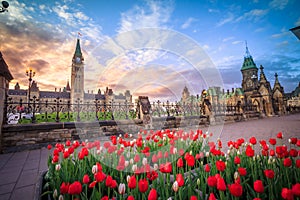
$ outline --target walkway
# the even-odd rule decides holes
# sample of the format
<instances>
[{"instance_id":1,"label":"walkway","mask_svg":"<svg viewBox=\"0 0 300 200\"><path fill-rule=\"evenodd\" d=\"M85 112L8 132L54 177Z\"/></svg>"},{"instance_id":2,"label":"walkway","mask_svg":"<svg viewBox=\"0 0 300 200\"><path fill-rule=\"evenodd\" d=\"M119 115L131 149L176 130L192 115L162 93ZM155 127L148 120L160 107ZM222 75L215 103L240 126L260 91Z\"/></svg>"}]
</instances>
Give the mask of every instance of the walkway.
<instances>
[{"instance_id":1,"label":"walkway","mask_svg":"<svg viewBox=\"0 0 300 200\"><path fill-rule=\"evenodd\" d=\"M41 176L41 173L47 170L47 166L48 150L44 148L40 149L6 154L0 154L0 200L30 200L34 199L37 188L37 184ZM264 139L268 139L271 137L275 137L278 132L283 132L285 138L294 137L300 138L300 114L291 115L278 117L266 118L259 120L254 120L232 123L226 124L223 126L214 126L203 128L203 130L215 133L215 138L220 137L224 142L230 140L235 140L238 138L243 137L247 139L254 135L259 140Z\"/></svg>"}]
</instances>

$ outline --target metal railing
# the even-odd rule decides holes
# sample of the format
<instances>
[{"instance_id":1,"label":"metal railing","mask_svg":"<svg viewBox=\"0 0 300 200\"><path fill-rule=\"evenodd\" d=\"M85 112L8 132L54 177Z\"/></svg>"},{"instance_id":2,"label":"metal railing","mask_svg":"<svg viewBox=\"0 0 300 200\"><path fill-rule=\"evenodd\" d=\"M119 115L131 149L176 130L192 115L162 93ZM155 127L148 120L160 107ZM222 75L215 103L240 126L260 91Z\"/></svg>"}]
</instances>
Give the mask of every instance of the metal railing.
<instances>
[{"instance_id":1,"label":"metal railing","mask_svg":"<svg viewBox=\"0 0 300 200\"><path fill-rule=\"evenodd\" d=\"M112 101L108 102L96 99L89 101L82 102L80 99L75 100L72 104L70 100L62 99L58 97L50 101L46 100L41 102L37 97L33 96L30 102L23 102L21 98L19 101L13 101L12 97L7 97L5 101L4 116L6 118L5 122L8 124L27 123L56 122L81 122L90 121L113 120L122 120L139 118L141 109L139 109L140 103L135 104L127 101L120 103ZM182 103L178 102L170 103L169 101L163 102L158 101L152 103L148 109L149 113L151 113L152 117L187 116L196 116L205 117L209 114L205 112L204 105L199 102ZM248 112L257 112L257 107L254 105L240 106L242 105L227 105L223 104L211 105L209 103L209 110L216 115L233 115Z\"/></svg>"},{"instance_id":2,"label":"metal railing","mask_svg":"<svg viewBox=\"0 0 300 200\"><path fill-rule=\"evenodd\" d=\"M112 101L106 102L96 99L92 101L83 102L79 99L75 100L72 104L70 100L67 101L58 97L51 101L45 100L46 101L41 101L34 96L29 102L23 102L22 98L18 102L9 97L5 100L4 117L6 117L6 123L10 124L23 123L57 122L70 122L89 121L112 120L132 119L136 118L136 106L132 103L125 100L123 103L119 103Z\"/></svg>"}]
</instances>

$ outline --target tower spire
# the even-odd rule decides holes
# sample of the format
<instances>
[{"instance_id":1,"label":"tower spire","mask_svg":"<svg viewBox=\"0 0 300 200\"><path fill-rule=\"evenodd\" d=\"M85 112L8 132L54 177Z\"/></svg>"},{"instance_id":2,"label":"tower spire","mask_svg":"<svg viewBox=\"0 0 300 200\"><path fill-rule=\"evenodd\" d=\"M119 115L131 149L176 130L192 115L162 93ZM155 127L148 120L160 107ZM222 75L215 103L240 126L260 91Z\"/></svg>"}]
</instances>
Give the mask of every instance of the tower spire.
<instances>
[{"instance_id":1,"label":"tower spire","mask_svg":"<svg viewBox=\"0 0 300 200\"><path fill-rule=\"evenodd\" d=\"M245 40L245 45L246 49L245 56L246 58L250 58L251 56L251 55L248 48L247 44L247 40Z\"/></svg>"},{"instance_id":2,"label":"tower spire","mask_svg":"<svg viewBox=\"0 0 300 200\"><path fill-rule=\"evenodd\" d=\"M266 78L263 70L264 70L264 68L261 64L260 66L260 82L266 82Z\"/></svg>"},{"instance_id":3,"label":"tower spire","mask_svg":"<svg viewBox=\"0 0 300 200\"><path fill-rule=\"evenodd\" d=\"M77 38L77 42L75 51L74 56L75 58L75 56L79 57L83 56L82 55L80 44L80 40L81 39Z\"/></svg>"}]
</instances>

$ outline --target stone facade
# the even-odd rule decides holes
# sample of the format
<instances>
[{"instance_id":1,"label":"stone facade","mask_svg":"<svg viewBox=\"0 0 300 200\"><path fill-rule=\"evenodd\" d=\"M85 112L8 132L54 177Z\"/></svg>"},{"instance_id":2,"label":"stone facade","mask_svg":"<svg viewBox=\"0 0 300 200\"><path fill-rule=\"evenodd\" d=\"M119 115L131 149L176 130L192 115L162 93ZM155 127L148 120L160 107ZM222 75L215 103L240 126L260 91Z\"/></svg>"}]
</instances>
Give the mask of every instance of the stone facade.
<instances>
[{"instance_id":1,"label":"stone facade","mask_svg":"<svg viewBox=\"0 0 300 200\"><path fill-rule=\"evenodd\" d=\"M40 101L38 102L55 102L59 98L61 103L67 104L68 100L72 104L76 104L79 98L80 103L92 102L96 99L102 103L111 104L112 102L116 104L124 104L126 100L128 103L132 103L132 96L129 90L127 90L123 93L115 94L111 88L106 87L106 90L102 93L99 88L97 93L93 93L93 91L84 92L84 58L81 49L80 45L80 41L78 38L74 54L72 58L71 81L71 87L69 81L67 81L66 85L63 89L59 89L55 88L54 91L48 91L40 90L37 83L33 80L30 84L30 93L31 99L34 97ZM19 83L16 83L14 89L9 89L8 94L13 102L28 102L28 89L20 89Z\"/></svg>"},{"instance_id":2,"label":"stone facade","mask_svg":"<svg viewBox=\"0 0 300 200\"><path fill-rule=\"evenodd\" d=\"M241 69L242 77L242 81L241 88L232 88L232 90L227 90L226 92L220 87L211 87L206 90L204 90L207 95L205 97L210 103L213 108L220 105L226 106L239 106L240 110L243 107L250 105L254 105L257 107L257 111L266 116L279 115L286 113L286 100L284 90L279 81L277 73L275 73L275 80L274 85L272 90L270 83L267 79L264 73L264 67L260 64L260 74L258 77L258 69L252 57L249 52L248 47L246 47L246 54L244 57L244 61ZM192 97L189 93L187 88L185 87L182 93L182 102L190 102ZM202 97L204 96L202 95L196 100L199 102L203 102Z\"/></svg>"}]
</instances>

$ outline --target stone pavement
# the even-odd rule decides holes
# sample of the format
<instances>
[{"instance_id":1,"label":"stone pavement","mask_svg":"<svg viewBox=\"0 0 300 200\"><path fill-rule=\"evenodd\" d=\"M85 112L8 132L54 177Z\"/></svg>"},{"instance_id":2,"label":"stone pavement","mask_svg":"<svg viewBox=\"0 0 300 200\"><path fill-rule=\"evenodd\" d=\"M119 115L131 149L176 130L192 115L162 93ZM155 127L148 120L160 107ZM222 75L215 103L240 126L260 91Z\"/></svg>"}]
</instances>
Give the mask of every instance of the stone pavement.
<instances>
[{"instance_id":1,"label":"stone pavement","mask_svg":"<svg viewBox=\"0 0 300 200\"><path fill-rule=\"evenodd\" d=\"M41 176L41 173L47 170L47 165L48 151L46 148L34 150L12 153L4 154L0 154L0 200L31 200L35 199L35 195L37 187L36 186Z\"/></svg>"},{"instance_id":2,"label":"stone pavement","mask_svg":"<svg viewBox=\"0 0 300 200\"><path fill-rule=\"evenodd\" d=\"M41 174L47 170L47 160L49 152L46 148L5 154L0 154L0 200L31 200L37 198L38 187L40 187L38 184L41 178ZM230 140L235 140L241 137L247 139L254 135L259 140L264 139L268 139L271 137L276 137L276 134L281 131L286 139L290 137L296 137L300 138L300 114L295 114L286 116L266 118L258 120L252 120L226 124L223 126L218 125L201 128L205 131L213 132L215 138L220 137L223 142ZM227 146L225 142L223 146Z\"/></svg>"}]
</instances>

